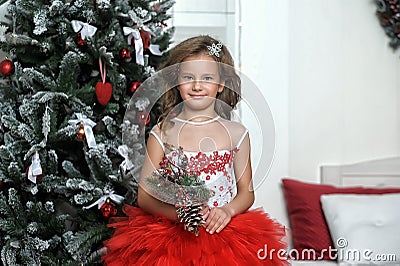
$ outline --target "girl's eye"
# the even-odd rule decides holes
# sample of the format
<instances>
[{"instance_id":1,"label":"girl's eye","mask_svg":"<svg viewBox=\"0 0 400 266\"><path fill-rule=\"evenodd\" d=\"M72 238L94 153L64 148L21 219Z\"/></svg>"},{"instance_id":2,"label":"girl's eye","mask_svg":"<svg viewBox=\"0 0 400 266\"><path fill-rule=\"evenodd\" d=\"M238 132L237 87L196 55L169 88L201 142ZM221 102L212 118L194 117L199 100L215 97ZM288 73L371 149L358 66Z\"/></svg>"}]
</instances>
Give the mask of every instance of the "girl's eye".
<instances>
[{"instance_id":1,"label":"girl's eye","mask_svg":"<svg viewBox=\"0 0 400 266\"><path fill-rule=\"evenodd\" d=\"M193 80L193 77L188 75L186 75L182 77L183 79L188 81Z\"/></svg>"},{"instance_id":2,"label":"girl's eye","mask_svg":"<svg viewBox=\"0 0 400 266\"><path fill-rule=\"evenodd\" d=\"M203 78L205 79L203 80L209 81L213 80L213 77L209 76L207 76Z\"/></svg>"}]
</instances>

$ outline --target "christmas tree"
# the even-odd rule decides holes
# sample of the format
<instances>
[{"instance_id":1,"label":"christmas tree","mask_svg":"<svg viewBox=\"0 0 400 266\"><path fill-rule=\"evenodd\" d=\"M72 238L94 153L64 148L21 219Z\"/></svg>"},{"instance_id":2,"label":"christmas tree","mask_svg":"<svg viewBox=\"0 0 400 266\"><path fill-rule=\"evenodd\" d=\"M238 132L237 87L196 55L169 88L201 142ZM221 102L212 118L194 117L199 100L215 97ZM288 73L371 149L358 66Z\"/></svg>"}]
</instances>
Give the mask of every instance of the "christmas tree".
<instances>
[{"instance_id":1,"label":"christmas tree","mask_svg":"<svg viewBox=\"0 0 400 266\"><path fill-rule=\"evenodd\" d=\"M9 55L0 64L0 73L3 77L0 84L0 143L0 237L1 259L3 265L85 265L99 263L103 240L109 237L112 230L106 226L109 217L122 215L120 210L123 203L134 204L137 185L133 176L138 173L143 155L144 146L138 139L140 132L146 132L157 120L157 115L152 115L147 98L139 99L131 113L137 125L125 120L125 112L134 93L140 89L140 84L153 74L163 58L160 54L168 48L173 29L167 27L168 11L173 5L173 1L167 0L152 1L146 0L96 0L90 1L76 0L11 0L8 5L9 23L0 25L0 47ZM123 142L123 132L130 132L130 138Z\"/></svg>"}]
</instances>

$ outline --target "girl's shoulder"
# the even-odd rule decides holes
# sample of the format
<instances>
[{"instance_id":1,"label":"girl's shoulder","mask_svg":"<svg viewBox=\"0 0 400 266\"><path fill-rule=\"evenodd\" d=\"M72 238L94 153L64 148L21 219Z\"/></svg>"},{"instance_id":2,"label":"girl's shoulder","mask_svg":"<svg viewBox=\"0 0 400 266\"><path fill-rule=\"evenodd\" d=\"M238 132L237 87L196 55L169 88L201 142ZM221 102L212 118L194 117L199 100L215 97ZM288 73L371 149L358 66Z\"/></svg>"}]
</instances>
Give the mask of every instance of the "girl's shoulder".
<instances>
[{"instance_id":1,"label":"girl's shoulder","mask_svg":"<svg viewBox=\"0 0 400 266\"><path fill-rule=\"evenodd\" d=\"M234 121L221 118L221 122L229 133L232 143L236 143L236 147L240 146L240 145L245 138L248 134L248 129L241 123L237 121Z\"/></svg>"},{"instance_id":2,"label":"girl's shoulder","mask_svg":"<svg viewBox=\"0 0 400 266\"><path fill-rule=\"evenodd\" d=\"M248 130L241 122L237 121L228 120L223 118L220 118L221 122L229 132L234 133L236 133L243 134L243 133L248 131Z\"/></svg>"},{"instance_id":3,"label":"girl's shoulder","mask_svg":"<svg viewBox=\"0 0 400 266\"><path fill-rule=\"evenodd\" d=\"M158 122L160 123L155 124L150 131L149 134L154 136L163 148L164 150L164 143L170 139L171 135L172 135L175 133L176 129L169 123L164 123Z\"/></svg>"},{"instance_id":4,"label":"girl's shoulder","mask_svg":"<svg viewBox=\"0 0 400 266\"><path fill-rule=\"evenodd\" d=\"M156 123L158 124L155 124L152 128L150 132L156 133L156 134L160 136L161 134L161 130L160 123Z\"/></svg>"}]
</instances>

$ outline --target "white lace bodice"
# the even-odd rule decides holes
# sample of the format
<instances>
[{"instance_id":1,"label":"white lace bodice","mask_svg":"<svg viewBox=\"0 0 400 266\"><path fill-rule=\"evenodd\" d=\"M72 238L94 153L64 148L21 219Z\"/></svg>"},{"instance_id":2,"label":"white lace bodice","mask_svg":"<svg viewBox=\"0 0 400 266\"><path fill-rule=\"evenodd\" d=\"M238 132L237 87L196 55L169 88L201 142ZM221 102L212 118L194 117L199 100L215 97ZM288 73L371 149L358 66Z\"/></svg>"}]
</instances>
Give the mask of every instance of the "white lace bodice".
<instances>
[{"instance_id":1,"label":"white lace bodice","mask_svg":"<svg viewBox=\"0 0 400 266\"><path fill-rule=\"evenodd\" d=\"M188 159L188 168L192 171L198 172L200 178L208 188L214 191L214 196L211 197L207 203L209 207L220 207L230 202L235 197L237 192L236 185L236 181L233 164L235 155L240 145L244 139L248 131L244 127L240 127L240 133L226 130L227 135L234 136L225 144L218 141L213 141L216 147L224 147L219 149L210 151L191 151L185 150L186 145L182 145L184 154ZM176 149L168 150L163 143L167 143L174 147L178 147L182 142L179 138L179 134L174 133L161 138L158 133L153 130L149 133L154 136L162 147L167 158L176 163L178 159L178 153ZM204 138L215 140L219 137L209 136L216 133L220 135L225 133L217 130L216 125L212 125L215 127L208 131L203 128L204 132ZM190 130L191 126L185 127L187 121L176 119L176 126L180 126L180 133L186 129ZM216 123L223 118L211 119L203 125ZM223 125L222 128L228 128L233 126L230 124L228 125ZM188 146L194 146L187 142ZM228 123L234 123L230 121Z\"/></svg>"},{"instance_id":2,"label":"white lace bodice","mask_svg":"<svg viewBox=\"0 0 400 266\"><path fill-rule=\"evenodd\" d=\"M230 202L236 195L236 181L233 169L233 160L236 150L219 150L221 151L203 152L192 152L184 151L184 155L188 158L188 168L192 171L196 171L200 173L199 177L203 181L208 188L214 191L214 195L209 199L207 203L209 207L220 207ZM177 163L177 152L173 150L166 154L166 157L176 163Z\"/></svg>"}]
</instances>

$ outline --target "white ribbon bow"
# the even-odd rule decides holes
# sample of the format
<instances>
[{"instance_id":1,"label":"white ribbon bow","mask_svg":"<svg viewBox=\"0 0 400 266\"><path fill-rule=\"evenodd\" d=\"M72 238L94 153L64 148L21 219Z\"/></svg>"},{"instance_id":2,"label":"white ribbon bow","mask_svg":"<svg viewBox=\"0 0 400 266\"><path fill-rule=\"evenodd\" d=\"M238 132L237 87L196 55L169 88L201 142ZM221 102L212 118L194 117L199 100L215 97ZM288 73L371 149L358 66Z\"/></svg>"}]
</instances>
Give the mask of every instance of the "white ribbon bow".
<instances>
[{"instance_id":1,"label":"white ribbon bow","mask_svg":"<svg viewBox=\"0 0 400 266\"><path fill-rule=\"evenodd\" d=\"M43 172L42 173L42 168L40 162L40 158L38 152L36 151L34 155L32 157L32 162L30 166L29 165L28 175L28 179L32 182L36 184L36 180L37 176L41 175Z\"/></svg>"},{"instance_id":2,"label":"white ribbon bow","mask_svg":"<svg viewBox=\"0 0 400 266\"><path fill-rule=\"evenodd\" d=\"M138 29L134 29L129 27L123 27L123 31L125 36L128 36L128 45L131 45L132 41L132 38L134 38L135 49L136 57L136 63L140 65L144 66L143 46L143 42Z\"/></svg>"},{"instance_id":3,"label":"white ribbon bow","mask_svg":"<svg viewBox=\"0 0 400 266\"><path fill-rule=\"evenodd\" d=\"M75 32L79 32L80 30L81 37L84 41L87 37L93 37L97 29L97 28L81 21L76 20L72 20L71 23L72 23L72 27Z\"/></svg>"},{"instance_id":4,"label":"white ribbon bow","mask_svg":"<svg viewBox=\"0 0 400 266\"><path fill-rule=\"evenodd\" d=\"M122 145L118 147L118 151L121 156L125 159L121 164L121 168L122 167L124 171L130 171L134 166L134 165L129 159L128 153L129 149L127 146L128 145Z\"/></svg>"},{"instance_id":5,"label":"white ribbon bow","mask_svg":"<svg viewBox=\"0 0 400 266\"><path fill-rule=\"evenodd\" d=\"M106 202L107 198L109 198L114 202L119 203L117 204L121 203L124 198L125 197L119 196L121 195L114 194L114 191L112 191L105 195L104 195L95 202L92 204L88 206L84 206L83 209L89 209L96 205L96 204L98 205L98 209L100 209L102 205Z\"/></svg>"},{"instance_id":6,"label":"white ribbon bow","mask_svg":"<svg viewBox=\"0 0 400 266\"><path fill-rule=\"evenodd\" d=\"M151 53L155 55L160 56L162 55L162 52L160 50L159 45L154 44L150 44L149 49Z\"/></svg>"},{"instance_id":7,"label":"white ribbon bow","mask_svg":"<svg viewBox=\"0 0 400 266\"><path fill-rule=\"evenodd\" d=\"M72 119L67 122L72 125L76 125L82 123L84 127L84 130L86 138L89 148L91 148L96 147L96 143L92 129L96 124L96 123L89 119L84 115L80 113L76 113L76 115L77 119Z\"/></svg>"},{"instance_id":8,"label":"white ribbon bow","mask_svg":"<svg viewBox=\"0 0 400 266\"><path fill-rule=\"evenodd\" d=\"M161 56L162 54L162 52L160 50L159 45L154 44L150 44L149 47L149 51L154 55ZM149 33L151 35L155 36L155 35L150 29L150 28L144 25L142 25L141 28L145 31Z\"/></svg>"}]
</instances>

